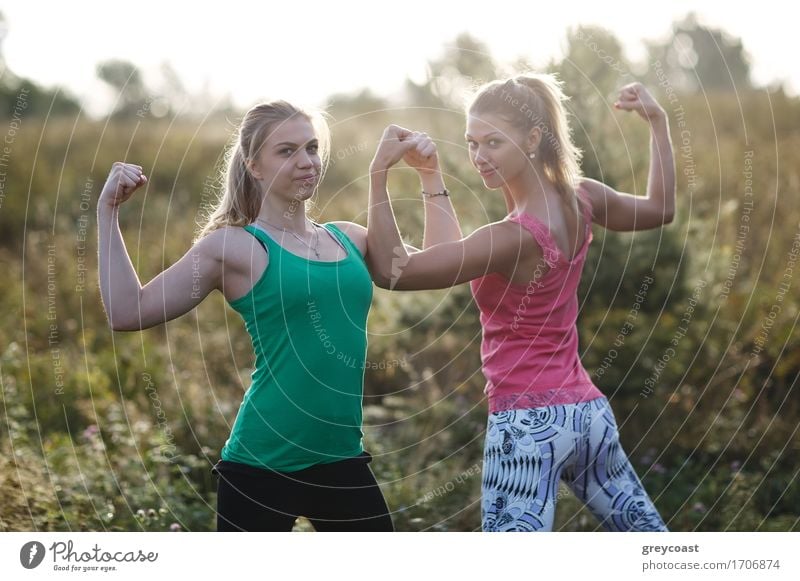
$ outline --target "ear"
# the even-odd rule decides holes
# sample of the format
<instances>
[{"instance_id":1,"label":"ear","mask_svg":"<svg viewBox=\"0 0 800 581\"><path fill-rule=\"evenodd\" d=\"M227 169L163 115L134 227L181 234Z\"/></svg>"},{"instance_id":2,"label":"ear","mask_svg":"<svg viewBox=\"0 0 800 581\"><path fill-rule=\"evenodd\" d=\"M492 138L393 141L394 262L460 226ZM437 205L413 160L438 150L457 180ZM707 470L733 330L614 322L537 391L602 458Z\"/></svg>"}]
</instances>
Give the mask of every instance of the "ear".
<instances>
[{"instance_id":1,"label":"ear","mask_svg":"<svg viewBox=\"0 0 800 581\"><path fill-rule=\"evenodd\" d=\"M260 171L256 167L252 160L246 160L245 164L250 174L257 180L263 180L262 175Z\"/></svg>"},{"instance_id":2,"label":"ear","mask_svg":"<svg viewBox=\"0 0 800 581\"><path fill-rule=\"evenodd\" d=\"M537 125L530 130L526 140L527 152L538 152L539 147L541 142L542 134L541 128Z\"/></svg>"}]
</instances>

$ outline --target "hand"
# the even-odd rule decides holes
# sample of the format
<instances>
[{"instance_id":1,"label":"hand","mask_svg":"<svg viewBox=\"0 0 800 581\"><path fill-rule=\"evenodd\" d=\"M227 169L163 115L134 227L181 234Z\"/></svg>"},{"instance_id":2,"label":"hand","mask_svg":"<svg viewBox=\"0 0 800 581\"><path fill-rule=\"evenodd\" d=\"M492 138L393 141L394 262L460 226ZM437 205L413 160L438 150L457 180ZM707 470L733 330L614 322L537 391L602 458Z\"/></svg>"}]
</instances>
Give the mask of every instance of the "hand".
<instances>
[{"instance_id":1,"label":"hand","mask_svg":"<svg viewBox=\"0 0 800 581\"><path fill-rule=\"evenodd\" d=\"M666 113L647 89L640 82L636 82L625 86L620 91L618 99L614 104L615 108L626 111L634 111L647 121L651 121L666 117Z\"/></svg>"},{"instance_id":2,"label":"hand","mask_svg":"<svg viewBox=\"0 0 800 581\"><path fill-rule=\"evenodd\" d=\"M389 125L385 130L379 143L370 168L372 172L387 170L403 159L407 152L417 145L417 140L413 138L414 132L396 125Z\"/></svg>"},{"instance_id":3,"label":"hand","mask_svg":"<svg viewBox=\"0 0 800 581\"><path fill-rule=\"evenodd\" d=\"M142 172L142 167L134 164L130 164L122 162L115 162L112 166L112 168L100 195L99 202L112 207L117 207L129 199L136 190L147 183L147 178Z\"/></svg>"},{"instance_id":4,"label":"hand","mask_svg":"<svg viewBox=\"0 0 800 581\"><path fill-rule=\"evenodd\" d=\"M408 150L403 158L407 165L413 168L420 174L428 174L435 173L439 168L439 164L437 148L432 139L425 133L414 132L410 138L416 141L416 146Z\"/></svg>"}]
</instances>

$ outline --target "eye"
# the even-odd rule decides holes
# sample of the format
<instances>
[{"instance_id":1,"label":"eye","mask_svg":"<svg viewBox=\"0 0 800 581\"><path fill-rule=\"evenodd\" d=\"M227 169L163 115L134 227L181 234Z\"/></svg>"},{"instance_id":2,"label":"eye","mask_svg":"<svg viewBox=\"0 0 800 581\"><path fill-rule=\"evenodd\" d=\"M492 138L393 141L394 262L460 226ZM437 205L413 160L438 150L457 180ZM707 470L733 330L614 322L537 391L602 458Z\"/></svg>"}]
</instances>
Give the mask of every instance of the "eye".
<instances>
[{"instance_id":1,"label":"eye","mask_svg":"<svg viewBox=\"0 0 800 581\"><path fill-rule=\"evenodd\" d=\"M473 140L467 140L468 148L472 149L477 146L477 143Z\"/></svg>"},{"instance_id":2,"label":"eye","mask_svg":"<svg viewBox=\"0 0 800 581\"><path fill-rule=\"evenodd\" d=\"M489 139L489 145L493 147L498 145L500 144L500 140L495 139L491 139L490 141Z\"/></svg>"},{"instance_id":3,"label":"eye","mask_svg":"<svg viewBox=\"0 0 800 581\"><path fill-rule=\"evenodd\" d=\"M280 149L279 154L284 155L289 155L291 154L293 150L290 148L285 148L281 150Z\"/></svg>"},{"instance_id":4,"label":"eye","mask_svg":"<svg viewBox=\"0 0 800 581\"><path fill-rule=\"evenodd\" d=\"M308 146L307 151L310 153L314 154L318 153L319 148L318 144L315 144Z\"/></svg>"}]
</instances>

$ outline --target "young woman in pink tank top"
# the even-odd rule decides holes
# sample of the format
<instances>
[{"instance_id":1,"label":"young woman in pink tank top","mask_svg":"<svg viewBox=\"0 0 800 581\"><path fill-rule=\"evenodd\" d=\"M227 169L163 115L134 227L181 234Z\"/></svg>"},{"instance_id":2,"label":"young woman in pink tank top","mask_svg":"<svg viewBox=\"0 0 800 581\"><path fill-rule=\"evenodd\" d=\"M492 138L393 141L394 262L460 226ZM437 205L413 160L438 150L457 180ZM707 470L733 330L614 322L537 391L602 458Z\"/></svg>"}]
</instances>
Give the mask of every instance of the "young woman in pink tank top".
<instances>
[{"instance_id":1,"label":"young woman in pink tank top","mask_svg":"<svg viewBox=\"0 0 800 581\"><path fill-rule=\"evenodd\" d=\"M675 172L667 115L641 83L623 87L615 108L638 113L651 128L651 159L647 197L632 196L580 176L580 151L571 143L560 83L551 75L527 74L481 86L467 108L467 138L470 160L488 189L502 191L509 212L504 220L486 225L464 238L451 234L447 242L424 246L423 251L407 253L398 232L387 191L387 171L411 150L426 155L432 171L438 171L438 159L426 136L395 126L388 127L372 162L368 238L374 266L384 286L400 290L445 288L469 281L479 310L483 334L481 351L489 408L482 483L482 526L484 531L545 531L552 530L559 483L563 479L608 531L666 531L665 525L621 447L615 419L608 401L593 383L578 357L577 288L592 236L592 222L618 232L657 228L672 221L675 203ZM451 204L441 204L455 224ZM425 192L429 198L441 192Z\"/></svg>"}]
</instances>

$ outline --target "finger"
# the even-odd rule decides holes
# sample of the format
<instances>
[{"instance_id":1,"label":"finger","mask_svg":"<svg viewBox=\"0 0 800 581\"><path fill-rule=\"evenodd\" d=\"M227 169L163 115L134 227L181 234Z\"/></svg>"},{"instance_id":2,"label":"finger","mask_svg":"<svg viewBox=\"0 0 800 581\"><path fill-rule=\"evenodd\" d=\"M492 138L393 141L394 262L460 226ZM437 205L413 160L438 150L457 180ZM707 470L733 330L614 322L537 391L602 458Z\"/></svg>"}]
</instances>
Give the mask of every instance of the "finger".
<instances>
[{"instance_id":1,"label":"finger","mask_svg":"<svg viewBox=\"0 0 800 581\"><path fill-rule=\"evenodd\" d=\"M131 169L125 171L125 175L128 179L132 181L135 186L139 186L139 185L143 184L142 175L135 170L129 170Z\"/></svg>"},{"instance_id":2,"label":"finger","mask_svg":"<svg viewBox=\"0 0 800 581\"><path fill-rule=\"evenodd\" d=\"M417 149L420 154L426 157L430 155L431 149L435 147L431 140L428 138L421 138L418 145Z\"/></svg>"},{"instance_id":3,"label":"finger","mask_svg":"<svg viewBox=\"0 0 800 581\"><path fill-rule=\"evenodd\" d=\"M617 101L614 105L616 109L631 111L639 108L638 102L625 101Z\"/></svg>"},{"instance_id":4,"label":"finger","mask_svg":"<svg viewBox=\"0 0 800 581\"><path fill-rule=\"evenodd\" d=\"M141 172L140 171L133 168L125 168L122 170L124 174L125 175L136 181L138 181L140 176L141 176Z\"/></svg>"},{"instance_id":5,"label":"finger","mask_svg":"<svg viewBox=\"0 0 800 581\"><path fill-rule=\"evenodd\" d=\"M398 125L390 125L388 129L391 133L393 135L400 139L401 141L406 139L406 138L414 133L414 132Z\"/></svg>"},{"instance_id":6,"label":"finger","mask_svg":"<svg viewBox=\"0 0 800 581\"><path fill-rule=\"evenodd\" d=\"M436 148L435 144L431 143L429 143L425 148L422 153L425 157L429 157L433 156L436 152Z\"/></svg>"},{"instance_id":7,"label":"finger","mask_svg":"<svg viewBox=\"0 0 800 581\"><path fill-rule=\"evenodd\" d=\"M400 142L403 147L403 151L407 153L409 152L413 152L415 151L417 147L417 143L413 140L410 140L406 141Z\"/></svg>"}]
</instances>

